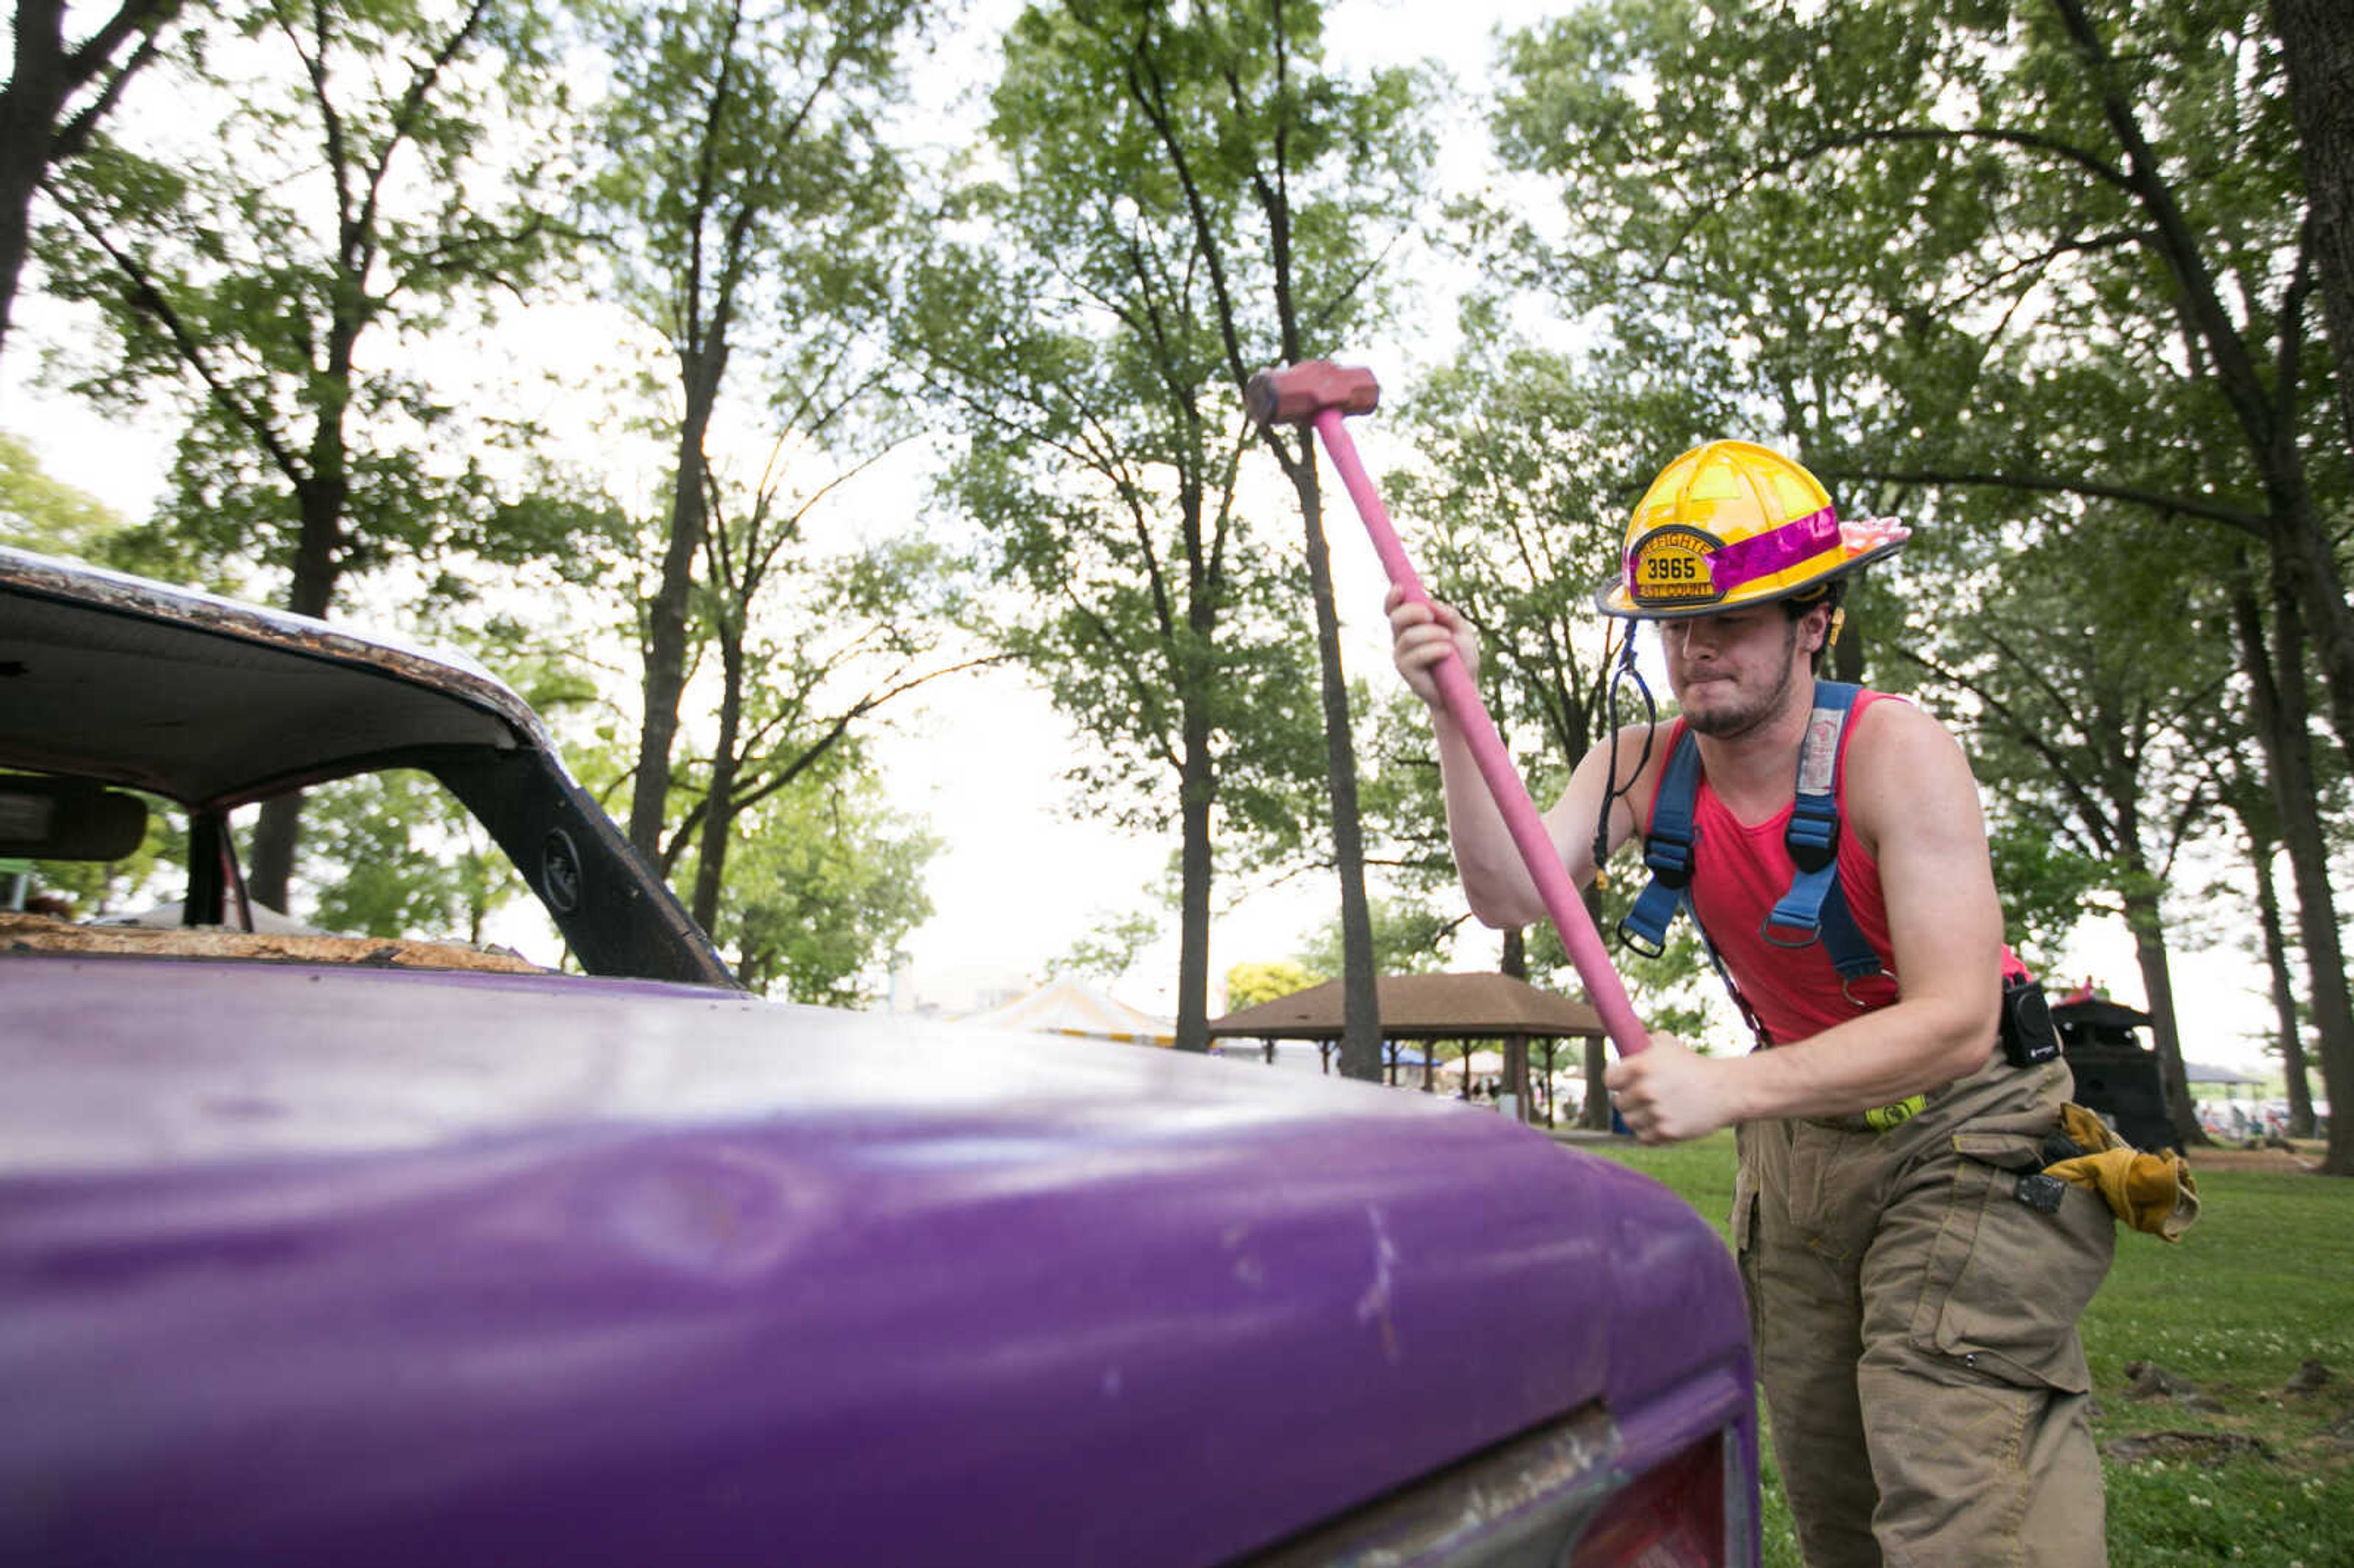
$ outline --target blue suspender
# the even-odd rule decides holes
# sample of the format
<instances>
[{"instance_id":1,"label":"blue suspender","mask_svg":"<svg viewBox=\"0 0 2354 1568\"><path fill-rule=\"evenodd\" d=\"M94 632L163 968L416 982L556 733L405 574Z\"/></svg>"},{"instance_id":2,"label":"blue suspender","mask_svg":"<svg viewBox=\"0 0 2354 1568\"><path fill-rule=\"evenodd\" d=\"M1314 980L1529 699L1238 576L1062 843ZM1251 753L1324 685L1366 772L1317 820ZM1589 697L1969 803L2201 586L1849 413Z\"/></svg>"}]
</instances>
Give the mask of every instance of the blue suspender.
<instances>
[{"instance_id":1,"label":"blue suspender","mask_svg":"<svg viewBox=\"0 0 2354 1568\"><path fill-rule=\"evenodd\" d=\"M1653 806L1651 824L1644 843L1644 862L1653 875L1618 926L1621 938L1640 956L1657 958L1663 950L1668 927L1683 906L1693 866L1693 811L1700 762L1694 737L1687 726L1669 760Z\"/></svg>"},{"instance_id":2,"label":"blue suspender","mask_svg":"<svg viewBox=\"0 0 2354 1568\"><path fill-rule=\"evenodd\" d=\"M1837 853L1842 821L1835 789L1840 744L1859 688L1848 683L1817 682L1815 702L1799 759L1796 794L1784 841L1796 868L1791 885L1761 923L1763 939L1777 947L1798 948L1819 943L1844 981L1881 972L1881 961L1856 927L1839 880ZM1675 915L1688 905L1695 841L1693 813L1699 774L1697 739L1687 726L1669 760L1654 804L1643 858L1653 875L1618 927L1622 941L1642 956L1658 956Z\"/></svg>"},{"instance_id":3,"label":"blue suspender","mask_svg":"<svg viewBox=\"0 0 2354 1568\"><path fill-rule=\"evenodd\" d=\"M1881 963L1855 926L1839 881L1837 853L1842 819L1835 791L1840 741L1859 688L1849 683L1819 682L1800 758L1793 809L1786 829L1786 848L1796 868L1792 884L1762 923L1760 936L1776 946L1797 948L1819 940L1844 980L1877 974ZM1776 934L1797 932L1796 941Z\"/></svg>"}]
</instances>

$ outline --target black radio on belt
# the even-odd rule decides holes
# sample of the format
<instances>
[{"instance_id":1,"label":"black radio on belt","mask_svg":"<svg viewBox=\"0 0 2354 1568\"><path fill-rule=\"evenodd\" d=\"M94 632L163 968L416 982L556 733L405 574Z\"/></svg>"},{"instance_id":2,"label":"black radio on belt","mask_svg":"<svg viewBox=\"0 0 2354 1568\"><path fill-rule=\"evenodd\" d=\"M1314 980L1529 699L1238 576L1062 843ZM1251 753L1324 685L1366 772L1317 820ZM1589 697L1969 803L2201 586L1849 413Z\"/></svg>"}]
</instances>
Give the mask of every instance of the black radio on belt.
<instances>
[{"instance_id":1,"label":"black radio on belt","mask_svg":"<svg viewBox=\"0 0 2354 1568\"><path fill-rule=\"evenodd\" d=\"M2061 1054L2062 1044L2039 980L2022 976L2005 980L2001 999L1999 1037L2006 1059L2013 1067L2031 1067L2052 1060Z\"/></svg>"}]
</instances>

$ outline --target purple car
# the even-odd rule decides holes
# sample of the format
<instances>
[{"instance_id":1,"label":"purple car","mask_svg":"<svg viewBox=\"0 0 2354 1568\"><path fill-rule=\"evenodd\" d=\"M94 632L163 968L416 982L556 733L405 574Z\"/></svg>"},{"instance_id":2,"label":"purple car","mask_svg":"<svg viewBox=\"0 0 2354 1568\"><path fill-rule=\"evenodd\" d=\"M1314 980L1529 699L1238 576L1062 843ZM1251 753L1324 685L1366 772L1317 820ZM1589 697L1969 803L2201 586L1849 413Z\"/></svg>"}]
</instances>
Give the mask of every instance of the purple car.
<instances>
[{"instance_id":1,"label":"purple car","mask_svg":"<svg viewBox=\"0 0 2354 1568\"><path fill-rule=\"evenodd\" d=\"M1737 1277L1716 1231L1657 1183L1483 1111L1368 1085L1265 1072L1148 1047L1065 1042L764 1001L738 990L705 938L562 766L543 726L517 696L464 660L75 565L0 552L0 857L117 859L163 810L189 845L185 927L132 933L27 914L0 915L0 1563L205 1564L912 1563L1754 1565L1757 1555L1754 1391ZM228 813L285 789L394 766L429 771L471 809L538 895L587 976L543 972L458 945L249 933Z\"/></svg>"}]
</instances>

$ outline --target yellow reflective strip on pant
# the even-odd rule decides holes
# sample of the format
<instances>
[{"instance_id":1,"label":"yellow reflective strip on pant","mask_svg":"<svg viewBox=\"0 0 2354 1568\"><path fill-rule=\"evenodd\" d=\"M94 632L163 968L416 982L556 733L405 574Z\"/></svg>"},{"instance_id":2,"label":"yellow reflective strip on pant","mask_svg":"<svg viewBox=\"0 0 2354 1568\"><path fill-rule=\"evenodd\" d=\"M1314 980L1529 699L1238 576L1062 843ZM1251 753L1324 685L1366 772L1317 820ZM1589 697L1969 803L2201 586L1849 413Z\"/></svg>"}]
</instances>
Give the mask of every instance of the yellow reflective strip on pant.
<instances>
[{"instance_id":1,"label":"yellow reflective strip on pant","mask_svg":"<svg viewBox=\"0 0 2354 1568\"><path fill-rule=\"evenodd\" d=\"M1916 1094L1903 1100L1864 1112L1864 1121L1874 1132L1885 1132L1919 1114L1925 1107L1925 1096Z\"/></svg>"},{"instance_id":2,"label":"yellow reflective strip on pant","mask_svg":"<svg viewBox=\"0 0 2354 1568\"><path fill-rule=\"evenodd\" d=\"M2061 1109L2063 1131L2087 1153L2047 1166L2045 1173L2100 1193L2115 1213L2133 1228L2175 1243L2197 1220L2200 1207L2195 1181L2179 1154L2142 1152L2122 1142L2093 1111L2071 1103Z\"/></svg>"}]
</instances>

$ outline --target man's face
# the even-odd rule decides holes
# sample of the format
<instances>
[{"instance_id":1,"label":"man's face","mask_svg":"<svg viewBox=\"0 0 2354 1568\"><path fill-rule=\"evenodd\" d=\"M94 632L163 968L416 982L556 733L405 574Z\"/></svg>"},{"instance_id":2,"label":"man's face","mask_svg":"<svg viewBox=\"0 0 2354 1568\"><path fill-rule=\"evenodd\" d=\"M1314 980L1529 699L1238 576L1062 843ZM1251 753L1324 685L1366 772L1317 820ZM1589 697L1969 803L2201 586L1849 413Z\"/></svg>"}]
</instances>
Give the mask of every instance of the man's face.
<instances>
[{"instance_id":1,"label":"man's face","mask_svg":"<svg viewBox=\"0 0 2354 1568\"><path fill-rule=\"evenodd\" d=\"M1802 632L1811 639L1818 617L1812 614L1794 620L1778 602L1663 623L1661 633L1670 686L1691 727L1700 735L1730 740L1752 732L1786 709L1801 660Z\"/></svg>"}]
</instances>

